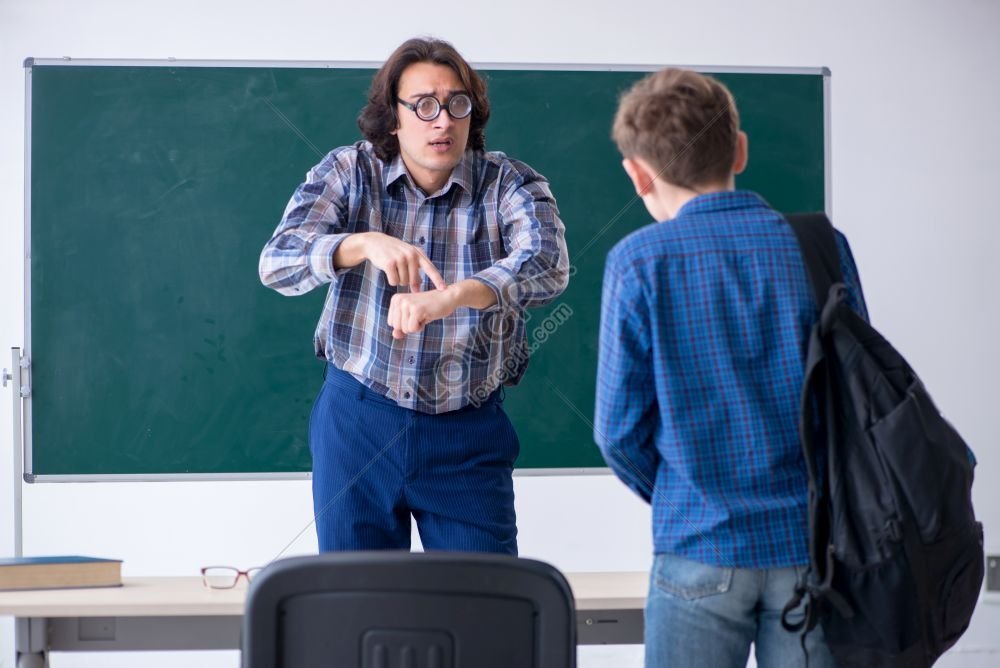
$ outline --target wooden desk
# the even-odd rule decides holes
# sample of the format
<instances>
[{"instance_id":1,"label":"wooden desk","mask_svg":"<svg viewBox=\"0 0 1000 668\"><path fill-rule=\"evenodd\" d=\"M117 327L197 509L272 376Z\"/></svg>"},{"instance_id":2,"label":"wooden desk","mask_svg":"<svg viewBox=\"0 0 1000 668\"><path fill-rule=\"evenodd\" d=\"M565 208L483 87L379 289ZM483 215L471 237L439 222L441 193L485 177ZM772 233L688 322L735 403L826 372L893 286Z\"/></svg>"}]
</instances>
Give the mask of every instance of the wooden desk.
<instances>
[{"instance_id":1,"label":"wooden desk","mask_svg":"<svg viewBox=\"0 0 1000 668\"><path fill-rule=\"evenodd\" d=\"M239 649L241 623L247 589L243 584L232 590L209 590L203 586L200 577L144 577L125 579L121 588L71 589L0 592L0 614L17 617L18 668L39 668L47 666L47 653L53 651L205 650ZM640 644L643 639L643 614L649 575L643 572L623 573L566 573L576 601L579 644Z\"/></svg>"}]
</instances>

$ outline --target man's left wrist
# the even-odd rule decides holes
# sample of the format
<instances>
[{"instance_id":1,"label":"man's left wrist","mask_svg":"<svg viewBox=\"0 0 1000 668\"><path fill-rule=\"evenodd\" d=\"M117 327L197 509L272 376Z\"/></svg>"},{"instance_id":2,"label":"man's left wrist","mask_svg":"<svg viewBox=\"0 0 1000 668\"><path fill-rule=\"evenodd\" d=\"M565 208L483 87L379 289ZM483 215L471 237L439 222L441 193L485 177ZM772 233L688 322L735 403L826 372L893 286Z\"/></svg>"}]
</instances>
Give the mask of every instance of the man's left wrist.
<instances>
[{"instance_id":1,"label":"man's left wrist","mask_svg":"<svg viewBox=\"0 0 1000 668\"><path fill-rule=\"evenodd\" d=\"M442 291L450 312L466 305L464 301L466 294L465 286L462 282L449 285Z\"/></svg>"}]
</instances>

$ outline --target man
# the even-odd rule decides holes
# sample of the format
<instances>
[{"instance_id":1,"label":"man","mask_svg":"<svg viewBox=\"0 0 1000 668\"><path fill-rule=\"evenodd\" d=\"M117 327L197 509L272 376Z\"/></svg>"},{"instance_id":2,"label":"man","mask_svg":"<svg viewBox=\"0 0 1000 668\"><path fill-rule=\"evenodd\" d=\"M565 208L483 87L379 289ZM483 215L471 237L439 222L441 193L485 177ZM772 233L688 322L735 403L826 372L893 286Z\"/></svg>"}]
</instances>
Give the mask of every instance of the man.
<instances>
[{"instance_id":1,"label":"man","mask_svg":"<svg viewBox=\"0 0 1000 668\"><path fill-rule=\"evenodd\" d=\"M734 178L747 164L748 146L732 96L717 80L692 72L668 68L641 80L622 98L612 130L626 173L656 222L619 241L607 258L602 299L595 437L607 461L624 483L652 505L655 558L646 613L646 666L745 666L753 643L759 667L802 665L804 658L798 636L781 629L780 615L807 563L807 477L797 430L806 341L817 315L808 279L793 232L780 215L755 193L734 190ZM841 262L853 309L867 317L858 276L846 239L838 233ZM809 666L833 665L819 629L808 635Z\"/></svg>"},{"instance_id":2,"label":"man","mask_svg":"<svg viewBox=\"0 0 1000 668\"><path fill-rule=\"evenodd\" d=\"M331 284L315 335L316 355L327 362L325 381L310 418L314 503L320 550L409 549L412 514L425 549L517 553L512 468L519 451L518 438L502 409L502 384L516 385L527 366L524 309L546 304L564 291L569 276L563 224L546 180L527 165L485 148L484 131L490 112L485 83L449 43L429 39L411 39L400 46L375 75L358 123L366 140L330 152L294 193L280 224L260 256L262 283L286 295L299 295L325 283Z\"/></svg>"}]
</instances>

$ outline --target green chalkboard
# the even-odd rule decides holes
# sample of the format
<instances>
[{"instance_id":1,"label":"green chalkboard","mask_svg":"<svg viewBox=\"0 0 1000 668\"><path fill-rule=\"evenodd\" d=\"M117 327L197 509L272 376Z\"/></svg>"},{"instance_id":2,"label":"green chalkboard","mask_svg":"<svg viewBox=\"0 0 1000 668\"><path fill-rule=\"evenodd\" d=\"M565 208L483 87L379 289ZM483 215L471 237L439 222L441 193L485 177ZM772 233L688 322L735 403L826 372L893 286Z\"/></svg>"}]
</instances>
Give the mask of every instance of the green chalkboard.
<instances>
[{"instance_id":1,"label":"green chalkboard","mask_svg":"<svg viewBox=\"0 0 1000 668\"><path fill-rule=\"evenodd\" d=\"M295 187L329 149L357 141L356 117L373 73L371 68L92 63L28 62L30 171L28 343L31 371L30 447L25 465L29 480L131 476L295 474L310 471L306 422L323 373L311 341L325 290L289 299L259 285L257 260ZM601 69L486 69L494 115L487 129L487 147L522 159L549 178L564 221L574 274L566 294L549 307L533 312L527 328L534 352L525 380L507 391L506 405L522 441L521 469L603 467L591 430L601 277L606 253L619 238L650 221L623 172L608 131L619 94L644 72ZM750 141L750 167L737 185L759 191L779 210L817 210L825 208L824 73L743 71L716 74L734 91Z\"/></svg>"}]
</instances>

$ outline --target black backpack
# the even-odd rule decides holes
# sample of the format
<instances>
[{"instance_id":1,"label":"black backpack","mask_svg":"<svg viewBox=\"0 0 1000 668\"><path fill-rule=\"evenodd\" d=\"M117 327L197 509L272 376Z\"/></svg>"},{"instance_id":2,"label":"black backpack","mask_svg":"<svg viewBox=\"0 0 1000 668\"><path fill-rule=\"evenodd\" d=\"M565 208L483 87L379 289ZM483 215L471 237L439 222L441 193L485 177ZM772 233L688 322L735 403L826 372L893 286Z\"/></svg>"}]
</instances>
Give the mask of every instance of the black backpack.
<instances>
[{"instance_id":1,"label":"black backpack","mask_svg":"<svg viewBox=\"0 0 1000 668\"><path fill-rule=\"evenodd\" d=\"M806 634L819 623L836 661L843 666L929 666L963 635L977 602L984 573L983 526L975 519L971 498L974 458L961 437L940 414L916 374L897 351L847 304L833 228L824 214L788 216L801 249L821 316L809 336L800 422L802 448L809 475L809 569L781 616L786 629ZM805 600L805 617L791 624L788 614Z\"/></svg>"}]
</instances>

